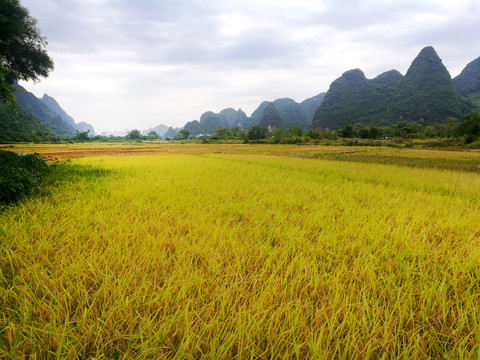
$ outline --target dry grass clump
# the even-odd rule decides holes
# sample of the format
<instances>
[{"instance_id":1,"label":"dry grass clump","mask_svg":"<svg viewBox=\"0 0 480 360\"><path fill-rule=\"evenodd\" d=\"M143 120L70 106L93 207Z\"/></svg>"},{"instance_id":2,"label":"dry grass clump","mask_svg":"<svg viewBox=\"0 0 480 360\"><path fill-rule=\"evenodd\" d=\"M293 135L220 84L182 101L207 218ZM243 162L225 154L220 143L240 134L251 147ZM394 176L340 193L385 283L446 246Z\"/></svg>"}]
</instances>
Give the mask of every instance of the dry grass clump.
<instances>
[{"instance_id":1,"label":"dry grass clump","mask_svg":"<svg viewBox=\"0 0 480 360\"><path fill-rule=\"evenodd\" d=\"M474 358L479 356L480 321L479 174L383 165L261 155L212 154L196 155L171 154L160 155L76 159L65 171L75 177L52 186L49 195L28 200L0 215L0 358L88 358L154 359L333 358Z\"/></svg>"}]
</instances>

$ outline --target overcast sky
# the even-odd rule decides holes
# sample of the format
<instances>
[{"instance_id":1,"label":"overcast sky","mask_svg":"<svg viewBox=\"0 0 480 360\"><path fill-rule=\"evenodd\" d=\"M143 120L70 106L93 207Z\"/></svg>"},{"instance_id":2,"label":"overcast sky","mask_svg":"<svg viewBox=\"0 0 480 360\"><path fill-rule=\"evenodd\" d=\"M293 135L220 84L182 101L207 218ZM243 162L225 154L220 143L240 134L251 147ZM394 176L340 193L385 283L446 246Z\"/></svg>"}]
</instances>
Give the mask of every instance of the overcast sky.
<instances>
[{"instance_id":1,"label":"overcast sky","mask_svg":"<svg viewBox=\"0 0 480 360\"><path fill-rule=\"evenodd\" d=\"M403 75L415 57L424 46L433 46L452 76L458 75L465 65L480 56L480 1L475 0L183 0L20 0L38 22L37 26L48 41L47 50L55 64L55 71L38 83L21 83L38 97L47 92L78 122L84 121L92 124L98 133L108 130L145 129L161 124L181 128L186 122L198 119L204 111L218 112L226 107L241 108L249 115L262 101L288 97L300 102L328 89L331 82L349 69L361 68L369 79L386 71L397 68Z\"/></svg>"}]
</instances>

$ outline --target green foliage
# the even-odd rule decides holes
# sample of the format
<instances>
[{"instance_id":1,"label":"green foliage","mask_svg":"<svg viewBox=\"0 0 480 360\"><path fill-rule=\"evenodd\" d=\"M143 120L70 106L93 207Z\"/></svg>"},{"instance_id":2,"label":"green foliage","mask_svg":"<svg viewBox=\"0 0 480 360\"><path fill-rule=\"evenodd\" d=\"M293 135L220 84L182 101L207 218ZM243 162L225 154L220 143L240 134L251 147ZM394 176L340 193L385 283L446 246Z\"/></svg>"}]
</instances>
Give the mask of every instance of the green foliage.
<instances>
[{"instance_id":1,"label":"green foliage","mask_svg":"<svg viewBox=\"0 0 480 360\"><path fill-rule=\"evenodd\" d=\"M279 129L275 129L273 133L273 137L272 142L279 144L297 144L306 142L307 138L302 136L302 130L297 127L293 126L288 129L284 130Z\"/></svg>"},{"instance_id":2,"label":"green foliage","mask_svg":"<svg viewBox=\"0 0 480 360\"><path fill-rule=\"evenodd\" d=\"M228 128L222 127L218 127L215 134L218 137L226 137L230 136L230 132Z\"/></svg>"},{"instance_id":3,"label":"green foliage","mask_svg":"<svg viewBox=\"0 0 480 360\"><path fill-rule=\"evenodd\" d=\"M72 139L72 140L81 142L85 142L90 140L89 136L89 132L90 130L82 132L76 130L76 134L75 135Z\"/></svg>"},{"instance_id":4,"label":"green foliage","mask_svg":"<svg viewBox=\"0 0 480 360\"><path fill-rule=\"evenodd\" d=\"M448 170L466 172L477 172L480 165L480 161L474 160L449 159L443 158L430 158L408 157L370 154L366 155L362 151L354 153L320 153L315 155L315 158L349 162L370 163L392 165L406 167L430 169Z\"/></svg>"},{"instance_id":5,"label":"green foliage","mask_svg":"<svg viewBox=\"0 0 480 360\"><path fill-rule=\"evenodd\" d=\"M325 129L319 130L315 128L312 128L306 132L306 136L310 138L311 139L317 140L324 139L328 139L332 140L337 138L339 136L333 131L332 131Z\"/></svg>"},{"instance_id":6,"label":"green foliage","mask_svg":"<svg viewBox=\"0 0 480 360\"><path fill-rule=\"evenodd\" d=\"M150 131L146 137L147 140L156 140L161 139L161 136L158 135L156 131L152 130L153 131Z\"/></svg>"},{"instance_id":7,"label":"green foliage","mask_svg":"<svg viewBox=\"0 0 480 360\"><path fill-rule=\"evenodd\" d=\"M365 139L377 139L379 136L379 130L377 127L373 126L368 126L370 127L365 127L361 129L360 129L358 133L360 138Z\"/></svg>"},{"instance_id":8,"label":"green foliage","mask_svg":"<svg viewBox=\"0 0 480 360\"><path fill-rule=\"evenodd\" d=\"M0 99L0 142L6 143L19 142L45 142L60 141L62 138L51 130L44 124L40 123L34 116L20 109L15 113L2 101Z\"/></svg>"},{"instance_id":9,"label":"green foliage","mask_svg":"<svg viewBox=\"0 0 480 360\"><path fill-rule=\"evenodd\" d=\"M295 126L291 126L287 129L287 133L291 134L293 136L302 136L303 132L302 131L299 127Z\"/></svg>"},{"instance_id":10,"label":"green foliage","mask_svg":"<svg viewBox=\"0 0 480 360\"><path fill-rule=\"evenodd\" d=\"M387 126L382 127L368 126L356 126L348 125L344 128L338 131L337 130L338 135L344 138L378 139L383 138L418 139L449 138L461 135L458 130L455 118L449 118L446 123L440 124L435 124L432 126L423 126L417 123L405 122L400 122Z\"/></svg>"},{"instance_id":11,"label":"green foliage","mask_svg":"<svg viewBox=\"0 0 480 360\"><path fill-rule=\"evenodd\" d=\"M339 132L341 137L346 138L350 138L354 137L354 130L352 125L347 125Z\"/></svg>"},{"instance_id":12,"label":"green foliage","mask_svg":"<svg viewBox=\"0 0 480 360\"><path fill-rule=\"evenodd\" d=\"M244 129L240 129L237 125L236 127L229 128L225 127L221 127L217 129L215 135L208 137L203 137L203 143L212 143L212 141L222 140L223 142L227 140L230 141L240 140L244 140L246 137L246 132Z\"/></svg>"},{"instance_id":13,"label":"green foliage","mask_svg":"<svg viewBox=\"0 0 480 360\"><path fill-rule=\"evenodd\" d=\"M247 140L255 140L266 139L266 138L268 134L268 130L266 127L262 126L255 126L248 129L246 135Z\"/></svg>"},{"instance_id":14,"label":"green foliage","mask_svg":"<svg viewBox=\"0 0 480 360\"><path fill-rule=\"evenodd\" d=\"M457 130L458 134L464 136L466 145L472 143L478 140L480 136L480 117L477 113L473 112L464 117L462 122L458 125Z\"/></svg>"},{"instance_id":15,"label":"green foliage","mask_svg":"<svg viewBox=\"0 0 480 360\"><path fill-rule=\"evenodd\" d=\"M124 137L128 140L142 140L143 138L140 131L138 129L134 129L132 130Z\"/></svg>"},{"instance_id":16,"label":"green foliage","mask_svg":"<svg viewBox=\"0 0 480 360\"><path fill-rule=\"evenodd\" d=\"M0 65L0 99L3 99L4 103L14 112L17 113L17 108L16 110L15 103L16 99L14 95L15 90L16 90L13 86L13 71L7 67Z\"/></svg>"},{"instance_id":17,"label":"green foliage","mask_svg":"<svg viewBox=\"0 0 480 360\"><path fill-rule=\"evenodd\" d=\"M245 137L245 131L244 129L240 129L237 125L236 127L230 128L230 133L232 138L241 138Z\"/></svg>"},{"instance_id":18,"label":"green foliage","mask_svg":"<svg viewBox=\"0 0 480 360\"><path fill-rule=\"evenodd\" d=\"M448 117L445 122L446 123L438 123L433 125L434 133L430 136L428 137L439 137L448 138L455 137L457 134L457 129L456 131L457 125L457 119L453 117Z\"/></svg>"},{"instance_id":19,"label":"green foliage","mask_svg":"<svg viewBox=\"0 0 480 360\"><path fill-rule=\"evenodd\" d=\"M180 130L173 138L174 141L186 140L189 139L190 133L188 130L184 129Z\"/></svg>"},{"instance_id":20,"label":"green foliage","mask_svg":"<svg viewBox=\"0 0 480 360\"><path fill-rule=\"evenodd\" d=\"M473 93L469 95L467 99L471 102L476 112L480 112L480 90L477 92Z\"/></svg>"},{"instance_id":21,"label":"green foliage","mask_svg":"<svg viewBox=\"0 0 480 360\"><path fill-rule=\"evenodd\" d=\"M0 3L0 53L2 58L0 68L0 96L4 99L7 106L14 109L13 92L12 84L16 80L39 80L39 77L46 77L53 68L53 62L45 50L46 40L41 35L39 30L36 26L36 20L30 16L28 10L22 6L18 0L2 0Z\"/></svg>"},{"instance_id":22,"label":"green foliage","mask_svg":"<svg viewBox=\"0 0 480 360\"><path fill-rule=\"evenodd\" d=\"M14 203L24 196L30 194L33 188L40 185L44 176L49 172L50 168L45 161L36 154L30 155L18 154L8 151L4 151L0 150L0 207Z\"/></svg>"}]
</instances>

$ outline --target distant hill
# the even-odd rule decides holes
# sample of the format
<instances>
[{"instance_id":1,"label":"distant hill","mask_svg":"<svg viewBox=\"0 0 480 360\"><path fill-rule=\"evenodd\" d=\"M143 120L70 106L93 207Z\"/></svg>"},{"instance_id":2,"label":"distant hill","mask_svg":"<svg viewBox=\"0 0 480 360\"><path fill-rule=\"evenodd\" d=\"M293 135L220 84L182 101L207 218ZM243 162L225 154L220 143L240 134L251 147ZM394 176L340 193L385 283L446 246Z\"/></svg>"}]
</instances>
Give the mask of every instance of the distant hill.
<instances>
[{"instance_id":1,"label":"distant hill","mask_svg":"<svg viewBox=\"0 0 480 360\"><path fill-rule=\"evenodd\" d=\"M127 135L128 134L128 130L122 130L124 131L119 130L115 130L113 131L104 131L100 133L101 136L105 136L107 137L111 136L116 137L122 137Z\"/></svg>"},{"instance_id":2,"label":"distant hill","mask_svg":"<svg viewBox=\"0 0 480 360\"><path fill-rule=\"evenodd\" d=\"M277 109L283 120L282 123L282 128L286 129L292 126L298 127L304 131L306 131L311 128L311 125L314 111L313 108L317 108L324 96L323 93L305 100L300 104L289 98L283 98L277 99L272 102L264 101L255 109L250 118L250 126L259 125L265 108L271 104Z\"/></svg>"},{"instance_id":3,"label":"distant hill","mask_svg":"<svg viewBox=\"0 0 480 360\"><path fill-rule=\"evenodd\" d=\"M39 99L53 112L61 116L62 120L66 123L71 125L75 128L75 123L74 119L63 110L54 98L46 94L44 94L42 98Z\"/></svg>"},{"instance_id":4,"label":"distant hill","mask_svg":"<svg viewBox=\"0 0 480 360\"><path fill-rule=\"evenodd\" d=\"M54 113L60 116L63 121L68 124L74 127L74 129L80 132L84 132L89 131L89 136L93 137L96 135L94 129L92 125L85 122L81 122L77 124L72 117L65 112L54 98L46 94L45 93L40 100Z\"/></svg>"},{"instance_id":5,"label":"distant hill","mask_svg":"<svg viewBox=\"0 0 480 360\"><path fill-rule=\"evenodd\" d=\"M185 124L183 128L184 129L188 131L189 131L190 135L194 136L203 135L205 134L205 129L204 131L203 127L198 120L194 120Z\"/></svg>"},{"instance_id":6,"label":"distant hill","mask_svg":"<svg viewBox=\"0 0 480 360\"><path fill-rule=\"evenodd\" d=\"M202 128L203 133L206 134L215 134L217 128L224 126L226 121L223 117L222 115L215 113L211 111L209 111L202 114L199 122Z\"/></svg>"},{"instance_id":7,"label":"distant hill","mask_svg":"<svg viewBox=\"0 0 480 360\"><path fill-rule=\"evenodd\" d=\"M231 108L224 109L219 114L209 111L201 115L200 121L196 120L187 123L185 127L192 135L205 134L213 134L219 126L227 127L238 126L245 129L253 126L269 123L275 118L274 123L284 129L295 125L305 131L311 128L340 129L348 125L370 126L368 125L385 126L400 122L412 122L428 125L445 122L448 117L460 119L466 114L475 110L480 112L480 57L467 65L460 75L453 80L433 47L427 46L420 51L404 76L396 70L387 71L372 79L367 79L361 69L348 70L332 83L326 93L321 93L303 101L300 104L289 98L282 98L271 101L263 101L252 113L250 117ZM278 121L272 106L276 109L282 121Z\"/></svg>"},{"instance_id":8,"label":"distant hill","mask_svg":"<svg viewBox=\"0 0 480 360\"><path fill-rule=\"evenodd\" d=\"M211 111L208 111L202 114L199 121L195 120L189 122L184 125L184 129L189 131L191 135L195 136L202 135L213 135L219 127L234 127L238 126L243 128L248 121L246 114L241 109L235 110L232 108L227 108L220 111L220 113L215 113Z\"/></svg>"},{"instance_id":9,"label":"distant hill","mask_svg":"<svg viewBox=\"0 0 480 360\"><path fill-rule=\"evenodd\" d=\"M167 132L169 128L168 126L161 124L159 125L154 127L147 130L142 131L142 135L148 135L151 131L155 131L159 136L164 137L164 136Z\"/></svg>"},{"instance_id":10,"label":"distant hill","mask_svg":"<svg viewBox=\"0 0 480 360\"><path fill-rule=\"evenodd\" d=\"M8 132L10 141L29 141L24 138L32 137L33 141L47 141L60 136L65 136L69 137L75 135L75 131L89 131L90 137L95 135L93 126L87 123L82 122L77 124L61 107L55 99L46 94L40 99L28 91L17 83L13 86L18 90L15 92L16 102L16 106L20 113L15 114L10 110L4 107L2 102L2 118L0 119L3 133L2 136ZM24 136L25 132L37 135Z\"/></svg>"},{"instance_id":11,"label":"distant hill","mask_svg":"<svg viewBox=\"0 0 480 360\"><path fill-rule=\"evenodd\" d=\"M16 114L1 101L0 102L0 142L27 142L50 141L59 139L59 136L51 130L44 124L39 121L32 115L21 109L20 108Z\"/></svg>"},{"instance_id":12,"label":"distant hill","mask_svg":"<svg viewBox=\"0 0 480 360\"><path fill-rule=\"evenodd\" d=\"M458 92L472 102L475 107L475 109L478 113L480 110L480 57L467 64L467 65L458 76L453 79L454 84Z\"/></svg>"},{"instance_id":13,"label":"distant hill","mask_svg":"<svg viewBox=\"0 0 480 360\"><path fill-rule=\"evenodd\" d=\"M449 117L461 118L465 114L472 110L472 104L460 95L456 89L450 75L435 51L433 47L425 47L413 61L404 77L396 69L382 74L371 80L366 79L362 71L358 69L348 71L332 83L322 102L316 111L311 127L318 128L339 129L349 125L387 125L399 122L414 122L426 125L443 122Z\"/></svg>"},{"instance_id":14,"label":"distant hill","mask_svg":"<svg viewBox=\"0 0 480 360\"><path fill-rule=\"evenodd\" d=\"M97 136L96 135L94 128L91 124L84 122L80 122L75 124L75 129L80 132L87 132L88 130L88 135L91 137Z\"/></svg>"},{"instance_id":15,"label":"distant hill","mask_svg":"<svg viewBox=\"0 0 480 360\"><path fill-rule=\"evenodd\" d=\"M258 125L262 116L264 110L266 106L272 102L267 101L263 101L252 113L250 117L250 120L251 126L249 127Z\"/></svg>"},{"instance_id":16,"label":"distant hill","mask_svg":"<svg viewBox=\"0 0 480 360\"><path fill-rule=\"evenodd\" d=\"M461 118L464 113L469 111L467 102L458 92L448 71L443 64L433 47L425 47L413 61L405 76L400 83L394 97L391 101L388 114L393 123L402 121L415 122L427 125L443 122L449 117Z\"/></svg>"},{"instance_id":17,"label":"distant hill","mask_svg":"<svg viewBox=\"0 0 480 360\"><path fill-rule=\"evenodd\" d=\"M285 129L285 121L276 107L273 102L268 102L264 107L258 125L266 127L270 129Z\"/></svg>"},{"instance_id":18,"label":"distant hill","mask_svg":"<svg viewBox=\"0 0 480 360\"><path fill-rule=\"evenodd\" d=\"M300 103L300 105L304 112L308 118L311 126L314 115L318 107L323 100L326 94L327 93L323 92L319 94L305 100Z\"/></svg>"},{"instance_id":19,"label":"distant hill","mask_svg":"<svg viewBox=\"0 0 480 360\"><path fill-rule=\"evenodd\" d=\"M169 128L165 134L164 135L165 138L170 138L170 139L172 138L178 133L179 129L175 129L171 127L169 127Z\"/></svg>"},{"instance_id":20,"label":"distant hill","mask_svg":"<svg viewBox=\"0 0 480 360\"><path fill-rule=\"evenodd\" d=\"M454 84L457 90L461 95L466 97L472 94L480 91L480 57L471 62L464 68L460 74L453 79Z\"/></svg>"},{"instance_id":21,"label":"distant hill","mask_svg":"<svg viewBox=\"0 0 480 360\"><path fill-rule=\"evenodd\" d=\"M233 109L234 108L228 108L221 110L219 114L221 118L223 128L224 127L233 127L238 126L239 120L239 111L245 116L246 117L245 113L239 109L240 110L238 111Z\"/></svg>"},{"instance_id":22,"label":"distant hill","mask_svg":"<svg viewBox=\"0 0 480 360\"><path fill-rule=\"evenodd\" d=\"M318 128L338 129L350 124L358 123L356 124L378 123L381 119L381 114L386 111L388 103L392 99L399 84L402 79L402 75L397 70L392 70L384 73L371 80L366 79L364 73L359 69L354 69L346 72L331 84L329 89L314 116L311 127Z\"/></svg>"},{"instance_id":23,"label":"distant hill","mask_svg":"<svg viewBox=\"0 0 480 360\"><path fill-rule=\"evenodd\" d=\"M17 101L16 103L18 107L29 113L55 133L64 136L71 136L75 135L75 129L73 125L65 122L61 116L51 111L47 105L31 93L25 90L22 86L15 84L15 86L18 90L15 94Z\"/></svg>"},{"instance_id":24,"label":"distant hill","mask_svg":"<svg viewBox=\"0 0 480 360\"><path fill-rule=\"evenodd\" d=\"M277 109L283 120L283 129L286 129L290 127L295 126L299 128L303 131L307 131L311 126L311 118L309 118L303 109L301 105L292 99L288 98L276 99L272 104Z\"/></svg>"},{"instance_id":25,"label":"distant hill","mask_svg":"<svg viewBox=\"0 0 480 360\"><path fill-rule=\"evenodd\" d=\"M194 136L202 134L214 134L218 127L238 127L244 129L259 125L264 114L265 108L273 105L282 119L280 128L285 129L295 125L304 131L306 131L311 128L312 119L315 111L325 96L325 93L321 93L305 100L300 104L289 98L283 98L277 99L272 102L268 101L263 101L252 113L249 118L241 109L226 108L217 113L209 111L202 114L199 121L195 120L189 122L184 125L184 129L188 130ZM276 112L270 108L267 112L267 118L269 117L269 113Z\"/></svg>"}]
</instances>

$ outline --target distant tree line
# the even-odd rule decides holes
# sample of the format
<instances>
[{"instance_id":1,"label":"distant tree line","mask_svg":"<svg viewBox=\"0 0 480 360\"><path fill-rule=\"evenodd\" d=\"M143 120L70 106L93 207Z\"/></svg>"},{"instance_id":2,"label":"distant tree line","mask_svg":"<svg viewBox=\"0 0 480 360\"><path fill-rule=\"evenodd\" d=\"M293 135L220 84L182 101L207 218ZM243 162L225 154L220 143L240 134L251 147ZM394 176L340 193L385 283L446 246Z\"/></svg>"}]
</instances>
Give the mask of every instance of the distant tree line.
<instances>
[{"instance_id":1,"label":"distant tree line","mask_svg":"<svg viewBox=\"0 0 480 360\"><path fill-rule=\"evenodd\" d=\"M137 129L129 131L126 136L104 136L98 135L94 137L89 137L89 131L76 131L75 136L67 138L58 135L44 134L39 130L22 133L15 133L16 141L35 142L60 142L64 141L81 142L155 141L156 140L175 141L196 140L201 139L203 143L222 142L268 143L277 144L300 144L324 140L353 139L378 140L383 139L447 139L455 138L463 141L466 145L478 142L480 148L480 117L475 111L463 117L462 122L450 117L443 123L426 126L412 122L401 122L387 126L372 126L348 125L338 130L320 129L311 129L303 132L299 127L292 126L287 129L281 129L270 126L263 126L259 125L244 129L237 127L228 128L224 127L217 128L214 135L197 137L192 135L189 130L183 129L171 138L163 138L154 131L150 131L146 136ZM15 142L8 132L0 133L0 142L8 143Z\"/></svg>"},{"instance_id":2,"label":"distant tree line","mask_svg":"<svg viewBox=\"0 0 480 360\"><path fill-rule=\"evenodd\" d=\"M245 142L250 142L288 144L296 144L309 142L313 140L333 140L341 138L348 139L369 139L374 140L394 138L413 139L456 138L463 138L466 145L480 140L480 117L477 113L473 112L463 117L463 121L459 122L454 118L448 118L445 123L428 126L424 126L420 124L411 122L401 122L388 126L356 126L348 125L341 129L333 131L326 129L311 129L304 132L300 128L293 126L285 130L263 126L254 126L248 129L232 128L219 127L214 135L202 138L207 142L222 140L241 140Z\"/></svg>"}]
</instances>

